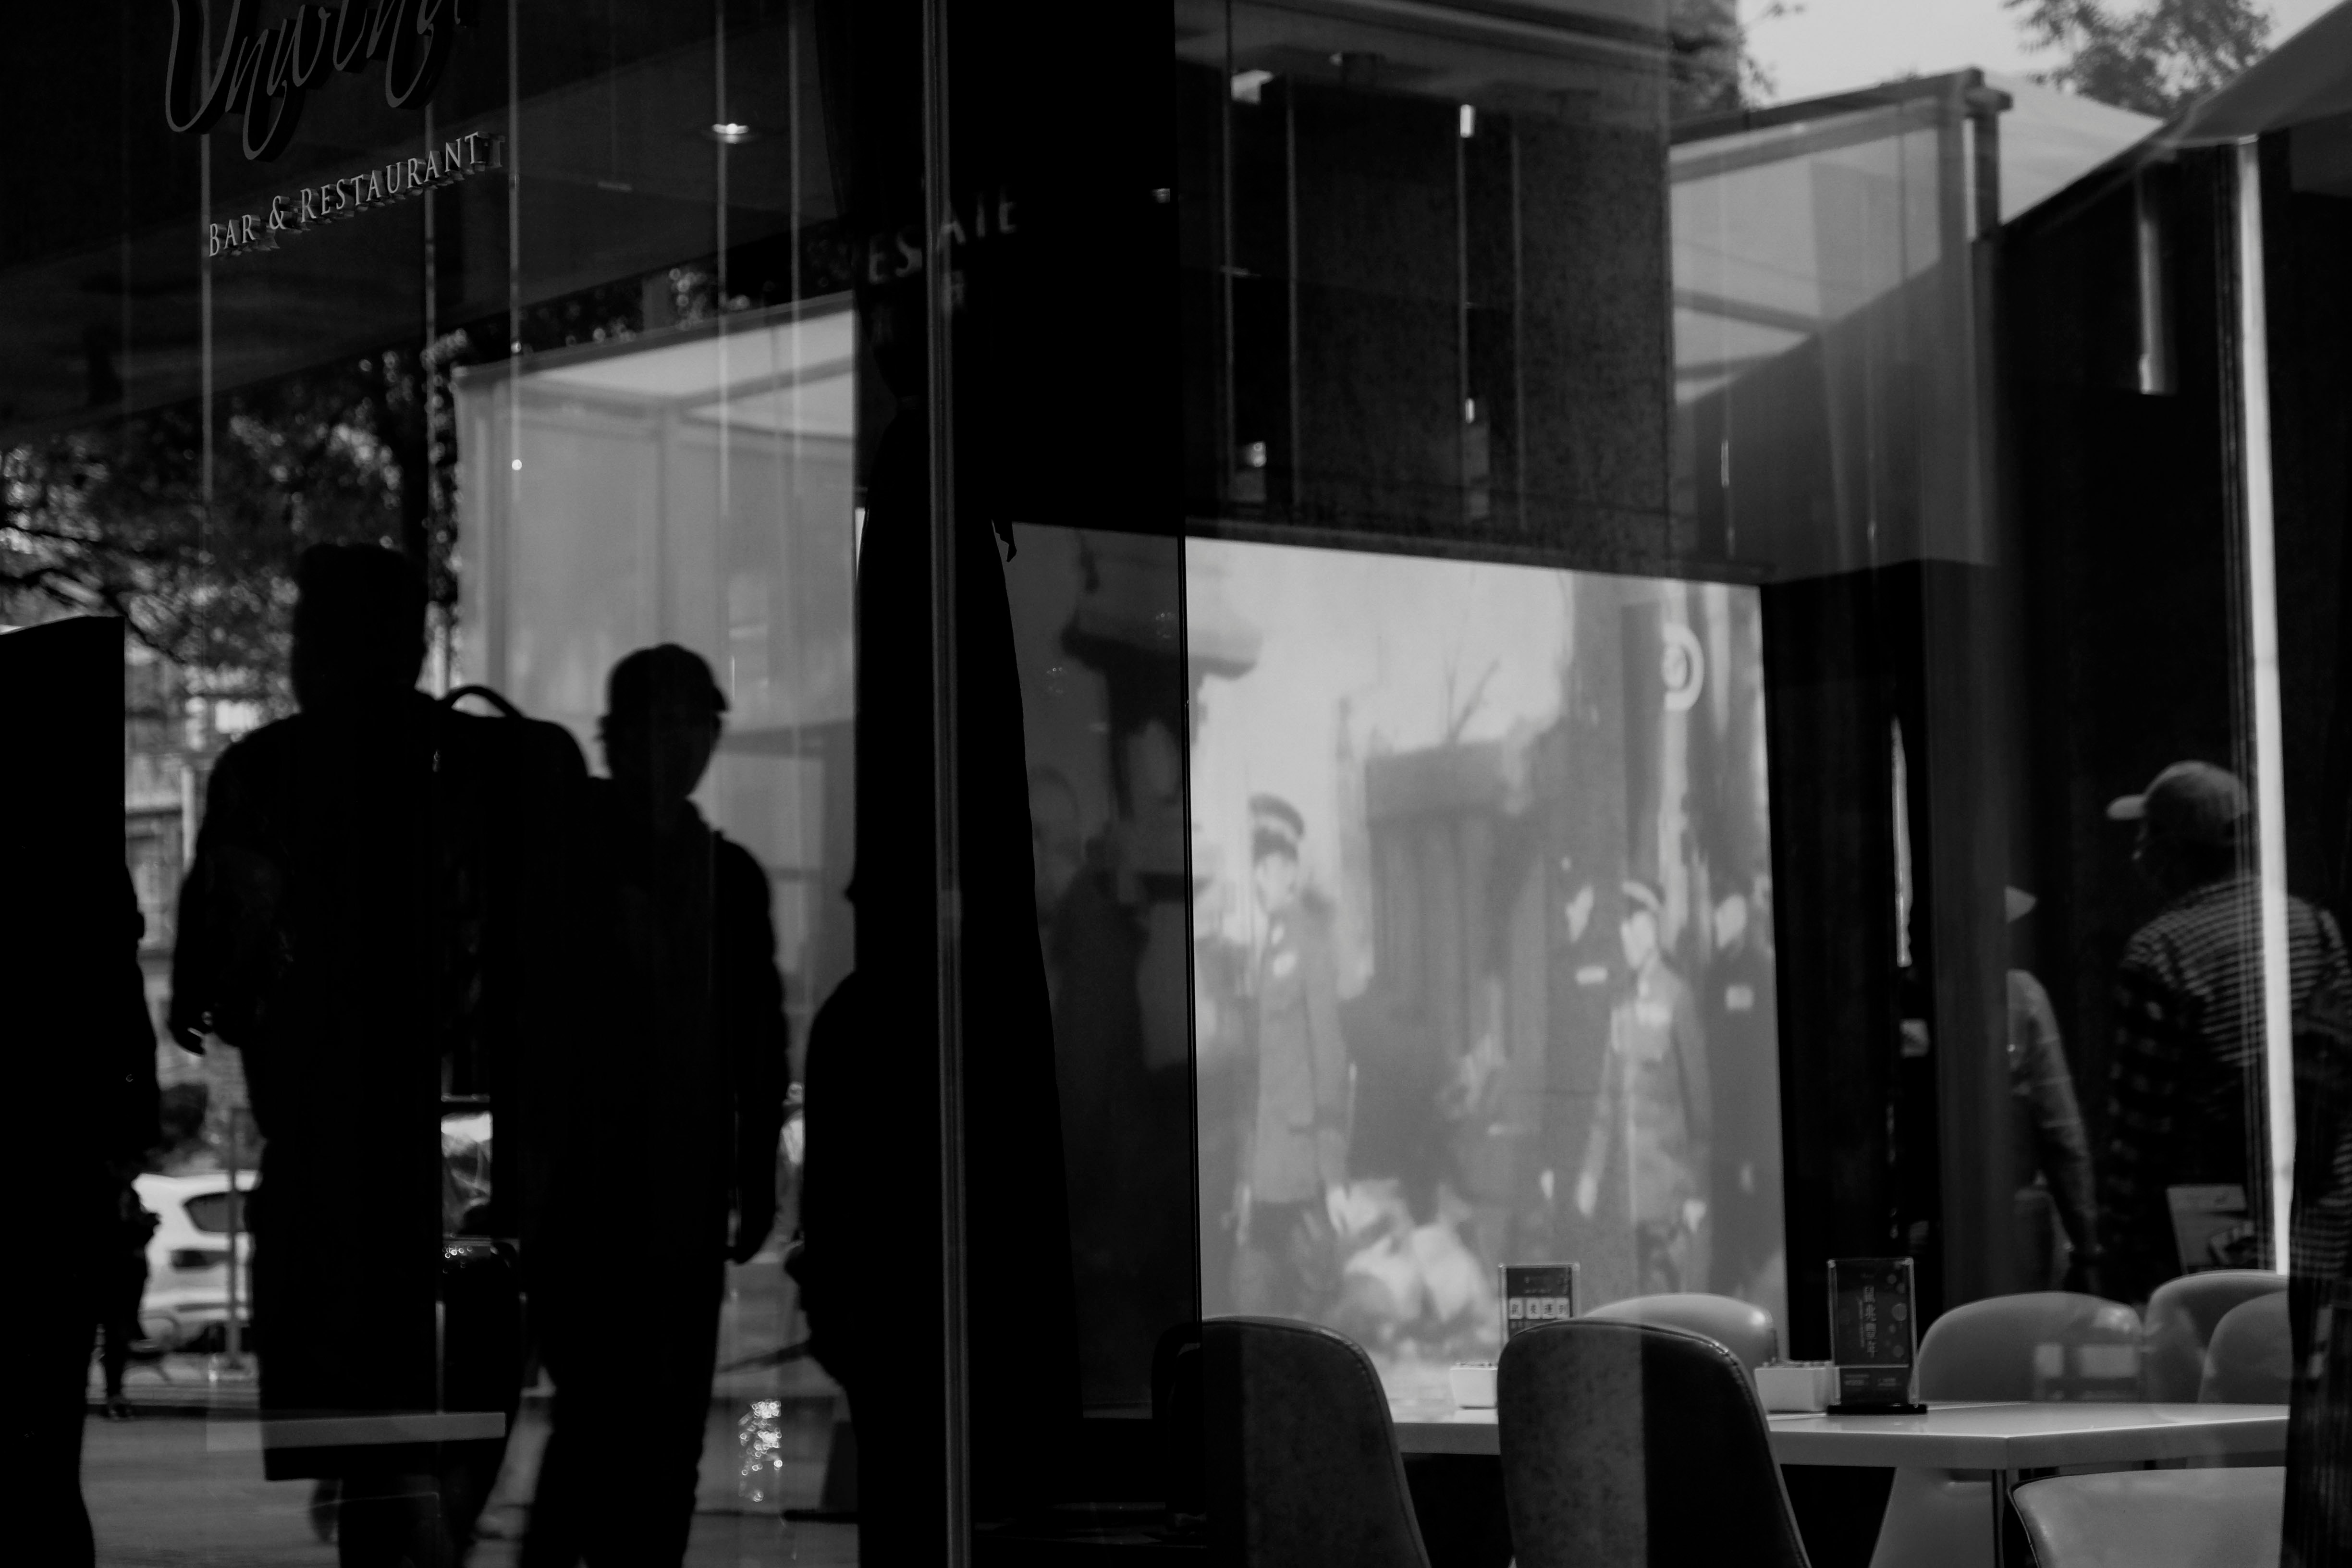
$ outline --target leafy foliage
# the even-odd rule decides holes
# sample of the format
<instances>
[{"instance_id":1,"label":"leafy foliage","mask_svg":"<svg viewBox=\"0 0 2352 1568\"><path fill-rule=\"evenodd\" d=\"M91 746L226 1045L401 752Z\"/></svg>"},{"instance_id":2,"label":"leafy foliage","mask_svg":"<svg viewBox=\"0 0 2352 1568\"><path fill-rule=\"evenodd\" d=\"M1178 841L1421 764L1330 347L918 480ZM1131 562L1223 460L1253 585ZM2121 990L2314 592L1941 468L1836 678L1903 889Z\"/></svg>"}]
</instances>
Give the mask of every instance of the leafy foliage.
<instances>
[{"instance_id":1,"label":"leafy foliage","mask_svg":"<svg viewBox=\"0 0 2352 1568\"><path fill-rule=\"evenodd\" d=\"M2037 79L2114 106L2166 119L2239 75L2265 53L2272 19L2255 0L2149 0L2134 11L2092 0L2003 0L2035 48L2063 50L2064 62Z\"/></svg>"},{"instance_id":2,"label":"leafy foliage","mask_svg":"<svg viewBox=\"0 0 2352 1568\"><path fill-rule=\"evenodd\" d=\"M121 615L133 638L191 673L208 694L277 702L290 617L292 562L311 542L356 540L404 542L404 494L416 468L401 460L418 394L415 357L391 353L323 366L215 400L211 503L206 506L202 405L188 402L0 447L0 587L12 618L37 619L59 611Z\"/></svg>"},{"instance_id":3,"label":"leafy foliage","mask_svg":"<svg viewBox=\"0 0 2352 1568\"><path fill-rule=\"evenodd\" d=\"M1740 23L1736 0L1672 0L1667 21L1668 81L1672 113L1678 119L1734 111L1773 96L1775 84L1747 47L1749 26ZM1802 8L1788 0L1771 0L1755 10L1755 22L1769 21Z\"/></svg>"}]
</instances>

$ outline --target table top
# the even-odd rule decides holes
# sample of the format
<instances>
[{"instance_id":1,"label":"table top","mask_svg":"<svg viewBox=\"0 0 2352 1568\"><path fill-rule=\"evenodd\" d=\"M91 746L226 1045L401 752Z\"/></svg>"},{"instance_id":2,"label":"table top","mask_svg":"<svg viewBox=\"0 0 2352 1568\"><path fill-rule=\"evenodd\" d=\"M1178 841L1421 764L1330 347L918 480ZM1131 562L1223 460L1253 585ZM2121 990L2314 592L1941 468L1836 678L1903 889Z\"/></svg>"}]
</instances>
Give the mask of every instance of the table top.
<instances>
[{"instance_id":1,"label":"table top","mask_svg":"<svg viewBox=\"0 0 2352 1568\"><path fill-rule=\"evenodd\" d=\"M2003 1470L2283 1453L2286 1446L2287 1406L2281 1405L2044 1403L1960 1404L1935 1404L1925 1414L1880 1415L1776 1415L1767 1417L1773 1457L1782 1464ZM1391 1406L1400 1447L1406 1453L1499 1454L1496 1412L1400 1403Z\"/></svg>"}]
</instances>

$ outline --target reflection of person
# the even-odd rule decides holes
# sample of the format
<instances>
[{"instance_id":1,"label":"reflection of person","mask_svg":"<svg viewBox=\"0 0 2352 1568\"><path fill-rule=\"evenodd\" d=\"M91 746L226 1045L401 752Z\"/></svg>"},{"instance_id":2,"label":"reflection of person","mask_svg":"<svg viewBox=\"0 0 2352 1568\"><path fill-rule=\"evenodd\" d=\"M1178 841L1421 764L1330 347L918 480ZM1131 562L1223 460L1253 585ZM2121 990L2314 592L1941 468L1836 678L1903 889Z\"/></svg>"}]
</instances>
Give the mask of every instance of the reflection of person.
<instances>
[{"instance_id":1,"label":"reflection of person","mask_svg":"<svg viewBox=\"0 0 2352 1568\"><path fill-rule=\"evenodd\" d=\"M1073 785L1057 768L1034 767L1028 775L1032 855L1034 867L1035 900L1042 936L1049 946L1054 916L1066 890L1085 868L1086 846L1079 805Z\"/></svg>"},{"instance_id":2,"label":"reflection of person","mask_svg":"<svg viewBox=\"0 0 2352 1568\"><path fill-rule=\"evenodd\" d=\"M6 1449L11 1532L43 1563L91 1564L95 1548L79 1476L94 1324L119 1310L125 1175L158 1138L154 1038L136 956L143 925L127 870L114 886L59 887L37 874L51 868L65 876L94 868L40 863L46 849L83 847L63 834L64 845L18 844L34 862L24 925L13 939L23 983L10 987L18 1091L38 1111L19 1132L20 1153L42 1185L37 1200L23 1205L21 1246L38 1271L20 1270L12 1347L25 1387L14 1391Z\"/></svg>"},{"instance_id":3,"label":"reflection of person","mask_svg":"<svg viewBox=\"0 0 2352 1568\"><path fill-rule=\"evenodd\" d=\"M775 966L768 877L749 853L708 826L688 798L715 752L726 703L702 658L671 644L629 655L612 672L602 732L611 779L587 784L590 856L583 918L595 995L558 1141L546 1266L535 1278L534 1299L557 1398L523 1562L562 1568L582 1560L677 1564L686 1550L714 1368L725 1259L750 1260L775 1218L775 1160L789 1075L782 981ZM614 1237L628 1237L625 1264L614 1267Z\"/></svg>"},{"instance_id":4,"label":"reflection of person","mask_svg":"<svg viewBox=\"0 0 2352 1568\"><path fill-rule=\"evenodd\" d=\"M2007 973L2008 1063L2018 1128L2011 1140L2016 1173L2016 1253L2021 1286L2032 1289L2058 1289L2070 1277L2082 1288L2095 1294L2103 1281L2095 1218L2092 1158L2070 1068L2053 1009L2045 990L2030 972L2013 967ZM2012 922L2034 905L2031 895L2011 888L2007 898ZM2072 1252L2070 1263L2060 1266L2060 1238Z\"/></svg>"},{"instance_id":5,"label":"reflection of person","mask_svg":"<svg viewBox=\"0 0 2352 1568\"><path fill-rule=\"evenodd\" d=\"M1576 1191L1577 1207L1588 1218L1595 1213L1614 1143L1622 1148L1629 1216L1634 1230L1641 1289L1645 1293L1706 1289L1701 1228L1706 1220L1711 1109L1707 1057L1696 1001L1660 952L1661 899L1647 884L1630 880L1623 886L1628 906L1620 930L1632 986L1612 1012L1609 1052Z\"/></svg>"},{"instance_id":6,"label":"reflection of person","mask_svg":"<svg viewBox=\"0 0 2352 1568\"><path fill-rule=\"evenodd\" d=\"M2242 835L2250 819L2245 791L2237 777L2212 764L2184 761L2163 769L2144 794L2123 796L2110 805L2109 817L2138 824L2133 860L2168 904L2129 940L2116 974L2108 1152L2100 1175L2101 1216L2107 1229L2108 1289L2121 1300L2142 1300L2179 1270L2166 1189L2183 1184L2225 1184L2243 1185L2256 1228L2267 1228L2261 886L2242 865ZM2321 987L2340 985L2347 976L2344 942L2332 917L2289 895L2286 909L2292 1006L2299 1017Z\"/></svg>"},{"instance_id":7,"label":"reflection of person","mask_svg":"<svg viewBox=\"0 0 2352 1568\"><path fill-rule=\"evenodd\" d=\"M215 765L195 860L183 891L170 1016L174 1037L195 1050L215 1035L241 1050L254 1119L267 1143L251 1212L255 1321L269 1326L259 1373L263 1412L332 1413L353 1420L436 1407L436 1304L441 1238L435 856L431 855L438 711L415 687L424 656L424 593L413 565L373 545L318 545L298 563L291 672L299 711L241 739ZM269 1479L341 1478L340 1549L345 1563L446 1560L472 1521L441 1507L433 1445L266 1446Z\"/></svg>"},{"instance_id":8,"label":"reflection of person","mask_svg":"<svg viewBox=\"0 0 2352 1568\"><path fill-rule=\"evenodd\" d=\"M131 1342L139 1337L139 1312L150 1274L145 1249L159 1225L158 1217L142 1205L131 1183L121 1180L116 1198L116 1227L111 1256L101 1274L99 1326L103 1336L101 1360L105 1395L105 1415L109 1420L129 1419L132 1410L125 1399L124 1382Z\"/></svg>"},{"instance_id":9,"label":"reflection of person","mask_svg":"<svg viewBox=\"0 0 2352 1568\"><path fill-rule=\"evenodd\" d=\"M1336 1235L1344 1216L1349 1098L1347 1054L1338 1024L1338 981L1328 914L1301 887L1299 851L1305 821L1286 800L1264 795L1253 797L1253 883L1267 923L1257 977L1255 1055L1258 1079L1239 1208L1242 1236L1235 1293L1241 1312L1300 1315L1314 1309L1337 1267Z\"/></svg>"}]
</instances>

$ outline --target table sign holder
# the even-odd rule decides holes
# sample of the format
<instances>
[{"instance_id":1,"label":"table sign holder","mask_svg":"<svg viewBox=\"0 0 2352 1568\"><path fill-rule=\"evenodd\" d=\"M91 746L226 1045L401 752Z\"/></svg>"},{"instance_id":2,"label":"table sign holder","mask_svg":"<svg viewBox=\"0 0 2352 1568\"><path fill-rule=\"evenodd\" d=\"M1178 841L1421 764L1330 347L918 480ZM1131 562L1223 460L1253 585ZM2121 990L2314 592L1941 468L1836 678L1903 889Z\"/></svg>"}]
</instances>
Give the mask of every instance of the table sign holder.
<instances>
[{"instance_id":1,"label":"table sign holder","mask_svg":"<svg viewBox=\"0 0 2352 1568\"><path fill-rule=\"evenodd\" d=\"M1506 1341L1531 1329L1576 1317L1580 1266L1574 1263L1507 1264L1498 1266Z\"/></svg>"},{"instance_id":2,"label":"table sign holder","mask_svg":"<svg viewBox=\"0 0 2352 1568\"><path fill-rule=\"evenodd\" d=\"M2261 1229L2250 1219L2246 1188L2240 1184L2168 1185L2166 1194L2180 1270L2183 1274L2224 1268L2248 1268L2263 1267Z\"/></svg>"},{"instance_id":3,"label":"table sign holder","mask_svg":"<svg viewBox=\"0 0 2352 1568\"><path fill-rule=\"evenodd\" d=\"M1828 1268L1836 1400L1827 1407L1831 1415L1924 1413L1927 1407L1911 1399L1917 1324L1913 1260L1907 1258L1832 1259Z\"/></svg>"}]
</instances>

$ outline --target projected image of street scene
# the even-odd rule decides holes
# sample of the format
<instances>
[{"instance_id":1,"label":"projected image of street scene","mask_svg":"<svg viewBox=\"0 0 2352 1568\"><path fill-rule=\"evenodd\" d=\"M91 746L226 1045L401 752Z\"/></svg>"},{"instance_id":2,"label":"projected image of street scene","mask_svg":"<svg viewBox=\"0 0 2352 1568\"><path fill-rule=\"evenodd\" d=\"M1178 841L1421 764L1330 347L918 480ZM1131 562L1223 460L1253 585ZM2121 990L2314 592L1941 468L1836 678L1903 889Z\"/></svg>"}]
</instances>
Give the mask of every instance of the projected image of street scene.
<instances>
[{"instance_id":1,"label":"projected image of street scene","mask_svg":"<svg viewBox=\"0 0 2352 1568\"><path fill-rule=\"evenodd\" d=\"M1759 599L1751 588L1197 539L1186 552L1196 1059L1204 1310L1308 1318L1370 1347L1394 1393L1412 1393L1459 1358L1493 1355L1501 1342L1496 1268L1501 1262L1577 1262L1582 1309L1637 1294L1702 1289L1757 1301L1785 1321L1771 888Z\"/></svg>"}]
</instances>

